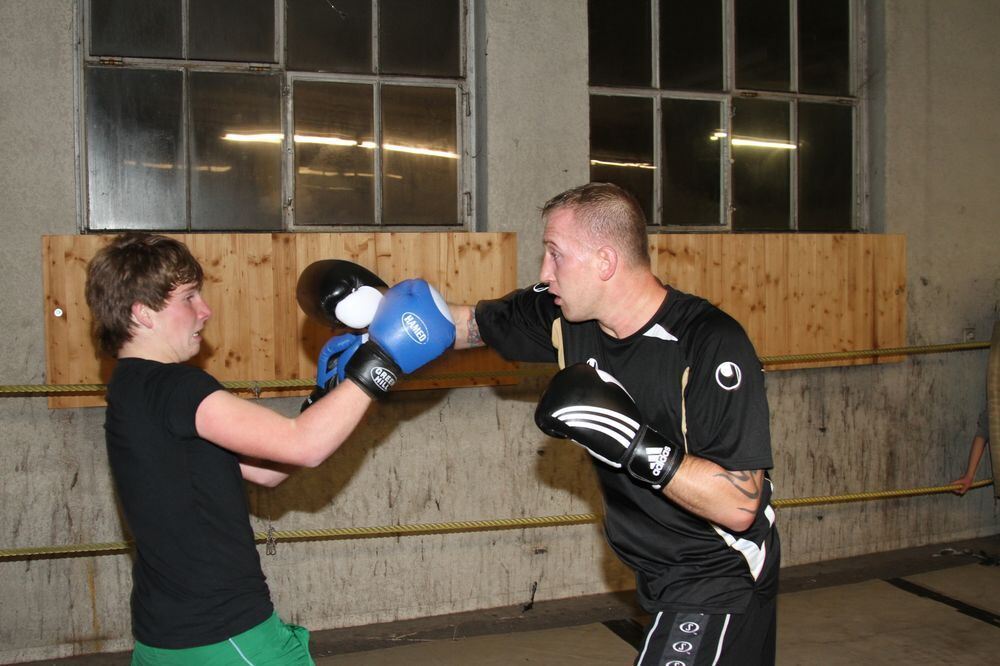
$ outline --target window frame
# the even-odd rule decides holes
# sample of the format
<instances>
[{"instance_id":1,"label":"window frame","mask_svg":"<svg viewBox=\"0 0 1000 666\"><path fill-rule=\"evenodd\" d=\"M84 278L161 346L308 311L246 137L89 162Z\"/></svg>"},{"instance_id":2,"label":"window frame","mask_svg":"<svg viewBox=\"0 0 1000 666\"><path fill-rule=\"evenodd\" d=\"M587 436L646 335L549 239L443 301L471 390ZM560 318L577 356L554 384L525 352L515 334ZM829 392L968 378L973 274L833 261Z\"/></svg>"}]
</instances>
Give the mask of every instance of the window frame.
<instances>
[{"instance_id":1,"label":"window frame","mask_svg":"<svg viewBox=\"0 0 1000 666\"><path fill-rule=\"evenodd\" d=\"M228 229L225 233L325 232L460 232L477 230L477 191L476 60L474 56L477 0L458 0L460 76L454 78L411 76L378 73L379 45L379 0L372 0L372 73L354 74L286 69L286 0L273 0L275 11L274 62L239 62L192 60L187 57L189 45L189 3L196 0L181 0L182 55L178 59L90 55L90 0L75 0L76 48L74 87L76 114L75 140L76 144L77 226L80 233L115 233L117 229L92 229L90 225L90 205L88 164L86 71L93 66L182 71L183 75L181 133L184 149L186 171L191 162L191 113L188 72L250 73L279 73L281 78L280 131L283 137L281 158L280 229ZM459 155L459 167L457 171L456 224L437 225L385 224L383 219L382 150L375 150L374 224L300 225L295 224L295 163L293 86L296 81L371 84L374 98L373 113L376 141L381 145L382 127L380 89L383 85L447 88L455 90L456 149ZM191 229L191 180L187 175L185 229L163 229L167 232L208 233L220 230Z\"/></svg>"},{"instance_id":2,"label":"window frame","mask_svg":"<svg viewBox=\"0 0 1000 666\"><path fill-rule=\"evenodd\" d=\"M804 0L789 0L790 64L790 91L766 91L736 87L735 0L722 0L722 63L723 89L719 91L696 91L660 88L660 0L650 0L652 83L649 87L588 86L589 96L640 97L653 99L653 152L656 171L653 181L653 203L654 219L646 222L651 233L691 232L706 233L721 232L750 233L754 230L733 229L732 148L727 140L720 145L720 219L717 225L684 225L664 224L662 171L663 167L662 104L664 99L696 100L718 102L721 106L722 131L732 134L733 99L746 98L786 102L789 106L789 140L798 144L798 101L845 105L853 108L851 157L852 161L851 232L864 232L870 228L868 154L868 99L865 73L867 58L866 14L868 0L849 0L849 88L856 96L822 95L798 92L799 84L798 3ZM798 158L790 160L789 186L790 228L760 233L798 233L799 221L798 190ZM590 156L588 167L594 164Z\"/></svg>"}]
</instances>

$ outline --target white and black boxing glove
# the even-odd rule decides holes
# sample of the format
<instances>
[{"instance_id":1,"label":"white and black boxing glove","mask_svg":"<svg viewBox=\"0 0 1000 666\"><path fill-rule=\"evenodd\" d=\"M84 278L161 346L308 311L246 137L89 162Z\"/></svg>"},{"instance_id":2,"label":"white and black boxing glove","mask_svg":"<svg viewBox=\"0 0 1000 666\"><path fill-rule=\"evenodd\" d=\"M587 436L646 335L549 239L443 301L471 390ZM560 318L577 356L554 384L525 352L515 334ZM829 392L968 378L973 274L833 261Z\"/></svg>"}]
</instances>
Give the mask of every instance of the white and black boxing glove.
<instances>
[{"instance_id":1,"label":"white and black boxing glove","mask_svg":"<svg viewBox=\"0 0 1000 666\"><path fill-rule=\"evenodd\" d=\"M645 424L632 398L620 383L610 375L585 363L577 363L558 372L545 390L535 412L535 424L548 435L559 438L568 438L584 447L592 456L617 469L624 469L632 477L657 489L664 487L673 478L684 456L684 449Z\"/></svg>"},{"instance_id":2,"label":"white and black boxing glove","mask_svg":"<svg viewBox=\"0 0 1000 666\"><path fill-rule=\"evenodd\" d=\"M363 329L369 325L382 298L382 294L378 289L388 287L384 281L366 268L346 260L328 259L315 262L306 267L300 275L296 287L296 297L299 305L306 315L318 322L333 327L341 325L356 329Z\"/></svg>"}]
</instances>

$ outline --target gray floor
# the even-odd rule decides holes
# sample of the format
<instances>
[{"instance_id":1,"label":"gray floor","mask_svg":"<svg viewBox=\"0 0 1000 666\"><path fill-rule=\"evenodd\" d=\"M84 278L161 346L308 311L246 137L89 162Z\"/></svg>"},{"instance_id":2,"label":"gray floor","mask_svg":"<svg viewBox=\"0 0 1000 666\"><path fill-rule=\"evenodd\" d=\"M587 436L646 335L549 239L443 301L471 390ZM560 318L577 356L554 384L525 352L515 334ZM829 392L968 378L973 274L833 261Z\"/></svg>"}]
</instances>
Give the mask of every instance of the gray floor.
<instances>
[{"instance_id":1,"label":"gray floor","mask_svg":"<svg viewBox=\"0 0 1000 666\"><path fill-rule=\"evenodd\" d=\"M778 607L778 666L930 664L975 665L1000 663L1000 534L992 537L783 569ZM404 663L413 666L529 664L544 665L630 665L647 618L634 604L630 593L554 601L380 625L313 632L312 649L317 666L375 666ZM108 654L32 663L64 666L127 665L128 654Z\"/></svg>"}]
</instances>

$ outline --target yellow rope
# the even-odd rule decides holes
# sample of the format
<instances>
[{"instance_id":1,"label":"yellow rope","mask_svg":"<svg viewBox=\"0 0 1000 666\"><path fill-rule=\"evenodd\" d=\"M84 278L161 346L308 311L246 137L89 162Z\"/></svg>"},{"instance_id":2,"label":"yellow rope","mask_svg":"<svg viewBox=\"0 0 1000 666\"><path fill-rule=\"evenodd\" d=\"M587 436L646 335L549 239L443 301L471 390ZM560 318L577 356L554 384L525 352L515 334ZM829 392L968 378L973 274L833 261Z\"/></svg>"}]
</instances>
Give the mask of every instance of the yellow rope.
<instances>
[{"instance_id":1,"label":"yellow rope","mask_svg":"<svg viewBox=\"0 0 1000 666\"><path fill-rule=\"evenodd\" d=\"M765 356L760 359L763 365L772 365L788 363L802 363L884 356L900 356L986 349L990 348L990 342L967 342L959 343L834 352ZM552 364L533 364L516 370L496 370L473 372L442 373L417 377L413 381L442 381L480 377L486 375L497 378L553 375L557 367ZM102 393L107 390L104 384L21 384L17 385L0 385L0 395L19 395L65 393ZM275 379L271 380L238 380L221 382L224 387L235 390L247 390L257 393L266 389L300 389L313 387L314 381L306 379Z\"/></svg>"},{"instance_id":2,"label":"yellow rope","mask_svg":"<svg viewBox=\"0 0 1000 666\"><path fill-rule=\"evenodd\" d=\"M297 541L366 538L378 538L480 531L491 531L597 523L602 518L597 514L582 514L471 521L366 527L355 527L309 530L292 530L255 533L255 541L259 543ZM132 542L111 542L68 546L48 546L29 548L0 549L0 561L76 556L120 554L131 550ZM936 494L951 492L959 488L958 484L899 490L857 493L837 496L822 496L792 499L775 499L771 504L776 508L787 508ZM993 485L991 480L981 480L972 484L971 489Z\"/></svg>"}]
</instances>

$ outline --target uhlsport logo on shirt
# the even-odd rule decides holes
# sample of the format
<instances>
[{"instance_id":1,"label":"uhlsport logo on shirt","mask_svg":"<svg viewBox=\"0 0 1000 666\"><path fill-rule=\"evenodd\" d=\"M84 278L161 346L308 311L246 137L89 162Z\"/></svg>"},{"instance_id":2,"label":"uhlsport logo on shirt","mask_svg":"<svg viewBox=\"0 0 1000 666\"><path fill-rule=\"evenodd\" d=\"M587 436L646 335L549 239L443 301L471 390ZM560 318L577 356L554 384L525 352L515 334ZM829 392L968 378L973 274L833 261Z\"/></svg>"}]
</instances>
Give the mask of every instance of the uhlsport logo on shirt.
<instances>
[{"instance_id":1,"label":"uhlsport logo on shirt","mask_svg":"<svg viewBox=\"0 0 1000 666\"><path fill-rule=\"evenodd\" d=\"M411 339L418 344L425 344L429 338L427 326L417 314L410 312L406 312L402 315L401 322L403 328Z\"/></svg>"}]
</instances>

